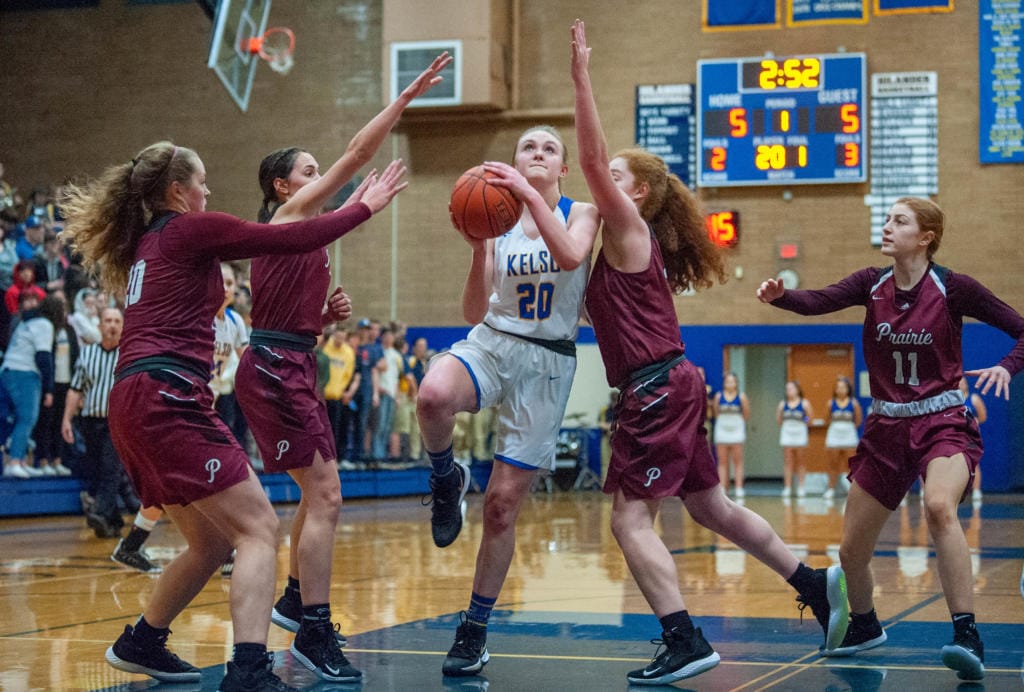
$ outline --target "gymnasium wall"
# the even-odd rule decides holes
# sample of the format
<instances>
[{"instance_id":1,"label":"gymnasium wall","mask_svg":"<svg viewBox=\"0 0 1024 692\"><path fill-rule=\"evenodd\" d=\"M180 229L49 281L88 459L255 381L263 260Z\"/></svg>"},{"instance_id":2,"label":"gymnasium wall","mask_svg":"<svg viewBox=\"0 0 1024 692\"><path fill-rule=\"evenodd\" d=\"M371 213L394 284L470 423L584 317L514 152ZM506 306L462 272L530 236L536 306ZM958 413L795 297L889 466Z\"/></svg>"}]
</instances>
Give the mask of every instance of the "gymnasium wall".
<instances>
[{"instance_id":1,"label":"gymnasium wall","mask_svg":"<svg viewBox=\"0 0 1024 692\"><path fill-rule=\"evenodd\" d=\"M1024 310L1024 290L1019 279L1024 251L1018 227L1024 206L1022 166L978 164L978 12L976 2L960 2L953 13L871 17L868 24L702 33L699 1L645 0L642 8L608 0L515 0L508 3L516 50L510 51L511 110L481 114L410 113L373 163L380 167L397 154L409 165L411 184L393 206L336 245L334 262L361 315L401 319L416 327L462 329L460 296L470 252L448 223L446 207L450 186L463 170L485 159L509 160L517 135L540 121L562 128L573 165L572 86L569 77L569 26L576 16L586 20L597 101L611 150L633 143L634 89L637 84L695 82L697 59L849 51L867 53L868 72L937 71L939 88L939 202L948 213L947 234L937 260L976 277L1018 310ZM0 42L3 52L0 160L21 188L99 172L105 165L130 159L142 146L164 137L197 149L205 162L211 190L210 207L254 219L260 198L256 180L257 163L269 150L294 144L310 149L325 169L343 150L349 138L382 107L382 0L276 0L269 24L293 27L297 35L296 66L287 78L259 66L248 113L240 113L206 63L211 23L195 2L138 3L125 0L100 0L98 7L67 10L0 12ZM869 241L870 223L866 184L794 186L788 202L781 187L705 189L700 193L709 207L738 209L743 217L740 247L729 252L730 281L705 293L676 299L684 334L712 334L687 338L714 374L724 344L768 338L856 342L861 312L853 309L812 320L762 306L753 297L758 282L779 270L778 243L798 242L801 256L790 263L806 288L825 285L863 266L885 262ZM970 358L972 348L1005 343L971 328L965 341L968 366L990 364ZM573 169L564 187L568 195L588 199L582 177ZM433 3L409 1L407 12L430 12Z\"/></svg>"}]
</instances>

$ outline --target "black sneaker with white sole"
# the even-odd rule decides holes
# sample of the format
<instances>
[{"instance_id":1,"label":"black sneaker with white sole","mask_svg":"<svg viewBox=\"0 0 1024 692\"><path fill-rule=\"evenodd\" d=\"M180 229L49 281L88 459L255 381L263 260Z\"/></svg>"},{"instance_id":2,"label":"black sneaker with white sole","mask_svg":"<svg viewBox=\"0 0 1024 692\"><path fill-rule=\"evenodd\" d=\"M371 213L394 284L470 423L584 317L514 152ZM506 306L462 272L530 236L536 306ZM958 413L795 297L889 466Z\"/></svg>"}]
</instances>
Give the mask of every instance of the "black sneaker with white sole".
<instances>
[{"instance_id":1,"label":"black sneaker with white sole","mask_svg":"<svg viewBox=\"0 0 1024 692\"><path fill-rule=\"evenodd\" d=\"M867 614L851 616L850 623L841 645L833 649L822 649L822 655L832 657L846 657L880 646L887 640L887 635L877 618L874 610Z\"/></svg>"},{"instance_id":2,"label":"black sneaker with white sole","mask_svg":"<svg viewBox=\"0 0 1024 692\"><path fill-rule=\"evenodd\" d=\"M110 557L113 561L142 572L155 574L161 572L161 568L150 561L142 549L132 551L126 550L123 546L124 539L120 539L118 543Z\"/></svg>"},{"instance_id":3,"label":"black sneaker with white sole","mask_svg":"<svg viewBox=\"0 0 1024 692\"><path fill-rule=\"evenodd\" d=\"M849 612L845 574L840 566L832 566L825 569L814 569L814 583L811 589L798 595L797 599L802 617L804 608L810 607L825 634L824 648L828 650L834 649L842 644L849 625Z\"/></svg>"},{"instance_id":4,"label":"black sneaker with white sole","mask_svg":"<svg viewBox=\"0 0 1024 692\"><path fill-rule=\"evenodd\" d=\"M442 675L453 677L473 676L479 674L489 659L489 654L486 647L486 627L473 623L468 622L466 612L460 613L461 623L457 629L454 642L447 655L442 667Z\"/></svg>"},{"instance_id":5,"label":"black sneaker with white sole","mask_svg":"<svg viewBox=\"0 0 1024 692\"><path fill-rule=\"evenodd\" d=\"M962 680L969 681L983 680L985 674L984 661L984 647L976 629L972 628L968 631L955 633L953 641L942 648L942 662L949 668L957 672L957 677Z\"/></svg>"},{"instance_id":6,"label":"black sneaker with white sole","mask_svg":"<svg viewBox=\"0 0 1024 692\"><path fill-rule=\"evenodd\" d=\"M283 594L274 605L271 616L272 622L276 625L290 632L298 632L303 616L301 597L300 593L290 588L286 588ZM340 624L336 623L333 625L335 639L341 647L347 646L348 640L340 631Z\"/></svg>"},{"instance_id":7,"label":"black sneaker with white sole","mask_svg":"<svg viewBox=\"0 0 1024 692\"><path fill-rule=\"evenodd\" d=\"M362 678L362 673L353 667L342 652L329 622L306 626L301 626L290 648L293 657L322 679L334 682L359 682Z\"/></svg>"},{"instance_id":8,"label":"black sneaker with white sole","mask_svg":"<svg viewBox=\"0 0 1024 692\"><path fill-rule=\"evenodd\" d=\"M219 686L219 692L299 692L297 688L288 685L273 673L273 655L268 653L266 666L247 671L238 666L234 661L229 661L226 666L226 674Z\"/></svg>"},{"instance_id":9,"label":"black sneaker with white sole","mask_svg":"<svg viewBox=\"0 0 1024 692\"><path fill-rule=\"evenodd\" d=\"M162 682L199 682L202 674L198 668L181 659L166 647L166 641L170 631L157 638L153 645L142 646L134 639L132 625L126 625L125 629L115 643L107 649L105 656L108 663L117 670L148 675Z\"/></svg>"},{"instance_id":10,"label":"black sneaker with white sole","mask_svg":"<svg viewBox=\"0 0 1024 692\"><path fill-rule=\"evenodd\" d=\"M655 639L650 642L658 646L654 657L647 667L630 672L627 676L627 682L636 685L667 685L679 680L695 676L717 666L720 661L720 657L705 639L700 628L696 628L691 636L682 635L674 631L662 633L662 639Z\"/></svg>"},{"instance_id":11,"label":"black sneaker with white sole","mask_svg":"<svg viewBox=\"0 0 1024 692\"><path fill-rule=\"evenodd\" d=\"M464 499L468 491L470 474L469 466L455 460L452 470L443 476L432 473L429 480L432 497L430 502L432 511L431 524L433 541L437 547L446 547L455 541L462 528L465 510Z\"/></svg>"}]
</instances>

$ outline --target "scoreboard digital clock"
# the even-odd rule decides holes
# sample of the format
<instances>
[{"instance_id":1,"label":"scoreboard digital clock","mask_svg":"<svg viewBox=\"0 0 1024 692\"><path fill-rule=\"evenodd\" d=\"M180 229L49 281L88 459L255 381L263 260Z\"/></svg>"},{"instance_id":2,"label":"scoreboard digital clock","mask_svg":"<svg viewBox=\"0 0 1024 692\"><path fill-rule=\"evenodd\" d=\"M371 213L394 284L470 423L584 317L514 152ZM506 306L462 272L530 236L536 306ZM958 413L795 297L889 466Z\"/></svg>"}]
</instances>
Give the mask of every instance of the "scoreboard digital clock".
<instances>
[{"instance_id":1,"label":"scoreboard digital clock","mask_svg":"<svg viewBox=\"0 0 1024 692\"><path fill-rule=\"evenodd\" d=\"M699 146L697 184L702 187L839 183L854 183L866 181L865 102L866 61L863 52L807 56L698 60L698 99L697 130Z\"/></svg>"}]
</instances>

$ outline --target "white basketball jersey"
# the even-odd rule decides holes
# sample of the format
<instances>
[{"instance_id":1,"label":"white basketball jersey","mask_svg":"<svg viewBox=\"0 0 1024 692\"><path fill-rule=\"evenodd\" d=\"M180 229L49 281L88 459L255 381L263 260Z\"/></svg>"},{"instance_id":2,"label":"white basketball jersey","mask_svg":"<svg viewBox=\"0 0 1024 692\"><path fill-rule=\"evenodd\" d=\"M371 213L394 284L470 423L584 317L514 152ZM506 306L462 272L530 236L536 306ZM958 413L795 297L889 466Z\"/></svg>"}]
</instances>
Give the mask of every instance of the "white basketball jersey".
<instances>
[{"instance_id":1,"label":"white basketball jersey","mask_svg":"<svg viewBox=\"0 0 1024 692\"><path fill-rule=\"evenodd\" d=\"M583 300L590 267L589 257L572 271L562 270L555 261L541 236L533 240L526 236L520 221L510 231L496 239L493 290L484 322L496 329L514 334L550 340L575 340L579 321L583 308ZM555 216L565 225L573 201L568 198L562 197L554 211Z\"/></svg>"}]
</instances>

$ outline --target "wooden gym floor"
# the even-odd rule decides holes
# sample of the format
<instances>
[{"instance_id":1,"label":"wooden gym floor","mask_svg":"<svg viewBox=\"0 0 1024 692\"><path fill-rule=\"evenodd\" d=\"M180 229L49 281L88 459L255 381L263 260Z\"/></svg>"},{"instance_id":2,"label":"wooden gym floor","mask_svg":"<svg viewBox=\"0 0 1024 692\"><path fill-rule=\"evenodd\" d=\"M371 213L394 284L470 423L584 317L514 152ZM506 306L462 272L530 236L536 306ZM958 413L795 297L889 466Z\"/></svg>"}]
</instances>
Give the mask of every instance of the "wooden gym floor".
<instances>
[{"instance_id":1,"label":"wooden gym floor","mask_svg":"<svg viewBox=\"0 0 1024 692\"><path fill-rule=\"evenodd\" d=\"M349 641L347 656L366 676L362 685L321 684L286 652L292 635L271 625L269 647L277 653L277 673L296 687L321 690L531 690L624 690L626 673L649 662L660 628L634 584L609 529L610 501L594 491L536 493L528 498L519 525L517 553L488 630L491 660L480 677L444 680L439 671L462 610L467 606L480 530L482 495L470 494L467 522L458 541L443 551L432 546L428 512L418 497L346 501L337 532L332 603ZM792 590L772 571L688 519L678 501L666 502L658 527L676 558L687 607L723 660L717 668L667 689L718 690L957 690L956 675L942 666L938 651L952 636L919 503L913 495L888 523L876 551L877 608L890 637L887 645L851 659L823 659L816 652L823 635L809 611L801 624ZM0 521L0 687L4 690L137 690L156 685L151 679L115 671L104 662L104 650L144 606L155 578L123 568L107 559L116 541L95 539L79 517L39 517ZM1021 690L1024 644L1024 606L1019 585L1024 554L1024 495L989 496L980 507L962 506L961 515L975 559L978 619L985 646L987 675L982 684L962 684L960 689ZM229 579L216 576L172 626L171 646L179 655L204 669L202 684L158 689L216 690L232 647L228 603ZM836 563L843 501L779 499L775 485L749 489L746 505L764 516L812 567ZM169 559L183 544L171 525L162 522L146 547L156 559ZM278 565L279 584L287 572L287 548L281 548ZM285 531L295 506L278 506Z\"/></svg>"}]
</instances>

